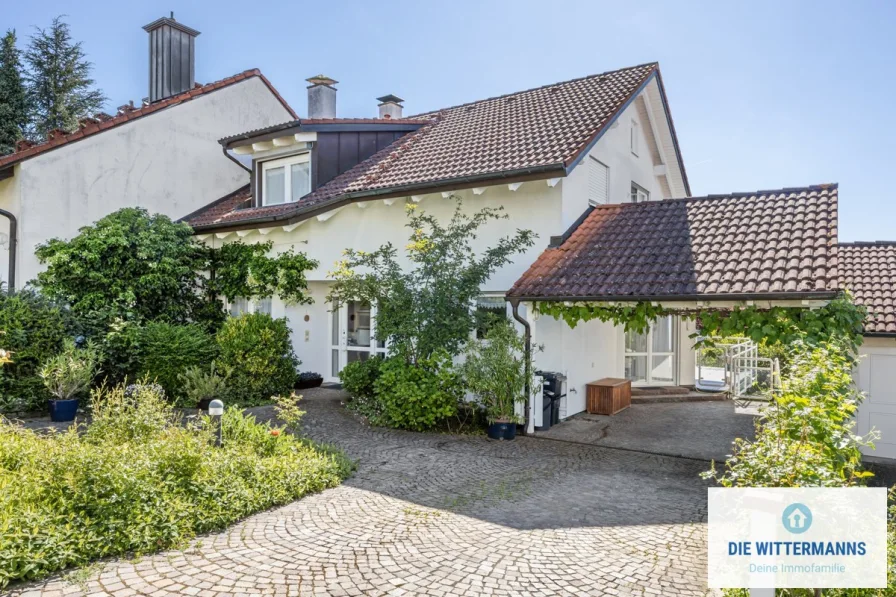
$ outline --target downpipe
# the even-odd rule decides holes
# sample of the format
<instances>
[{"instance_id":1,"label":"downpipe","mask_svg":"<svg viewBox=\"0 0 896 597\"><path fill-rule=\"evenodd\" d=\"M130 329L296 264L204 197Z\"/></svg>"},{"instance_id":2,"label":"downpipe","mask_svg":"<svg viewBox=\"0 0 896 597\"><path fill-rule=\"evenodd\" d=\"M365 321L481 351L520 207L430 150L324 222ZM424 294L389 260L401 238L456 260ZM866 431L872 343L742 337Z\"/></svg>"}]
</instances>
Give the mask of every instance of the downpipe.
<instances>
[{"instance_id":1,"label":"downpipe","mask_svg":"<svg viewBox=\"0 0 896 597\"><path fill-rule=\"evenodd\" d=\"M522 325L524 329L525 358L526 378L524 390L526 395L525 412L525 421L521 435L528 435L528 427L529 429L532 395L530 386L531 374L531 331L529 322L520 316L518 311L519 303L519 299L510 299L513 318Z\"/></svg>"}]
</instances>

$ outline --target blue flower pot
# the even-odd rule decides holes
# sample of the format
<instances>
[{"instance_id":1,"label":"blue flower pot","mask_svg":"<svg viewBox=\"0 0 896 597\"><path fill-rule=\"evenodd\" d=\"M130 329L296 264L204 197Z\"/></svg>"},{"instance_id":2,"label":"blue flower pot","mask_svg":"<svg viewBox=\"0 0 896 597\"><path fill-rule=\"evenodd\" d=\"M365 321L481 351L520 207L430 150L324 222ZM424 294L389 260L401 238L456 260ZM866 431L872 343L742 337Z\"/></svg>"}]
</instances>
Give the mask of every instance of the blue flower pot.
<instances>
[{"instance_id":1,"label":"blue flower pot","mask_svg":"<svg viewBox=\"0 0 896 597\"><path fill-rule=\"evenodd\" d=\"M77 411L79 403L79 399L71 399L67 400L49 400L50 417L52 422L67 422L74 421Z\"/></svg>"},{"instance_id":2,"label":"blue flower pot","mask_svg":"<svg viewBox=\"0 0 896 597\"><path fill-rule=\"evenodd\" d=\"M501 440L514 440L516 433L516 424L508 422L498 422L489 424L487 434L490 439Z\"/></svg>"}]
</instances>

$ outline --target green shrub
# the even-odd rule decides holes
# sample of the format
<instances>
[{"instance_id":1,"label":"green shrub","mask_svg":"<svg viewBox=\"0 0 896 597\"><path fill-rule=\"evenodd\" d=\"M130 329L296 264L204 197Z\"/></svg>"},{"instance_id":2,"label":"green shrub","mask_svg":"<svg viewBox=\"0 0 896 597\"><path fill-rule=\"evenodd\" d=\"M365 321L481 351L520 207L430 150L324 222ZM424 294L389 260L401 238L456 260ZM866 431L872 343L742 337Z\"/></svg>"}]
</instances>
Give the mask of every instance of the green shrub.
<instances>
[{"instance_id":1,"label":"green shrub","mask_svg":"<svg viewBox=\"0 0 896 597\"><path fill-rule=\"evenodd\" d=\"M54 399L61 400L66 400L77 398L89 389L96 373L99 356L98 352L91 343L81 349L77 348L73 340L68 339L64 343L62 351L58 354L49 358L41 368L40 375L47 389Z\"/></svg>"},{"instance_id":2,"label":"green shrub","mask_svg":"<svg viewBox=\"0 0 896 597\"><path fill-rule=\"evenodd\" d=\"M374 393L374 384L379 375L380 369L384 359L380 356L375 356L363 361L355 361L347 364L339 374L339 377L345 391L349 393L352 397L360 399L373 397Z\"/></svg>"},{"instance_id":3,"label":"green shrub","mask_svg":"<svg viewBox=\"0 0 896 597\"><path fill-rule=\"evenodd\" d=\"M341 454L258 422L232 407L224 415L224 447L213 448L211 425L178 425L172 414L172 406L152 391L142 391L137 397L126 397L122 388L93 393L93 424L80 435L74 428L66 433L43 435L4 422L0 424L0 527L3 539L0 545L0 588L15 580L34 580L70 566L81 566L95 559L131 553L141 554L178 546L196 534L220 529L258 511L293 501L309 493L335 486L350 472L351 465Z\"/></svg>"},{"instance_id":4,"label":"green shrub","mask_svg":"<svg viewBox=\"0 0 896 597\"><path fill-rule=\"evenodd\" d=\"M179 325L161 322L151 322L135 330L135 347L139 365L134 373L138 379L146 378L154 381L163 387L169 399L179 403L183 402L186 396L179 378L189 367L206 366L213 361L217 353L214 337L208 334L201 326L193 324Z\"/></svg>"},{"instance_id":5,"label":"green shrub","mask_svg":"<svg viewBox=\"0 0 896 597\"><path fill-rule=\"evenodd\" d=\"M47 299L31 291L23 291L12 295L0 294L0 328L3 332L3 348L13 353L13 361L0 368L0 412L31 410L42 410L46 408L46 400L50 397L39 375L39 369L45 361L60 350L66 335L66 316L59 307Z\"/></svg>"},{"instance_id":6,"label":"green shrub","mask_svg":"<svg viewBox=\"0 0 896 597\"><path fill-rule=\"evenodd\" d=\"M444 351L437 351L430 357L418 360L416 364L409 363L400 356L390 357L381 364L379 376L374 384L375 397L383 409L382 420L373 422L399 428L420 431L431 429L443 420L456 414L463 392L457 372L453 369L450 356Z\"/></svg>"},{"instance_id":7,"label":"green shrub","mask_svg":"<svg viewBox=\"0 0 896 597\"><path fill-rule=\"evenodd\" d=\"M220 352L216 362L227 383L227 396L230 403L249 405L267 402L274 396L289 393L294 386L299 362L292 349L289 327L285 318L275 319L266 314L255 313L227 319L216 336Z\"/></svg>"},{"instance_id":8,"label":"green shrub","mask_svg":"<svg viewBox=\"0 0 896 597\"><path fill-rule=\"evenodd\" d=\"M226 392L226 385L222 377L216 374L214 362L209 370L197 366L187 369L179 378L188 405L193 406L203 405L215 399L224 399Z\"/></svg>"},{"instance_id":9,"label":"green shrub","mask_svg":"<svg viewBox=\"0 0 896 597\"><path fill-rule=\"evenodd\" d=\"M476 396L480 404L486 410L489 422L521 422L516 412L516 405L525 401L525 389L528 375L530 387L534 380L531 376L532 369L531 362L527 365L524 340L506 319L494 323L486 333L483 340L473 340L468 343L466 350L466 359L460 369L468 390Z\"/></svg>"}]
</instances>

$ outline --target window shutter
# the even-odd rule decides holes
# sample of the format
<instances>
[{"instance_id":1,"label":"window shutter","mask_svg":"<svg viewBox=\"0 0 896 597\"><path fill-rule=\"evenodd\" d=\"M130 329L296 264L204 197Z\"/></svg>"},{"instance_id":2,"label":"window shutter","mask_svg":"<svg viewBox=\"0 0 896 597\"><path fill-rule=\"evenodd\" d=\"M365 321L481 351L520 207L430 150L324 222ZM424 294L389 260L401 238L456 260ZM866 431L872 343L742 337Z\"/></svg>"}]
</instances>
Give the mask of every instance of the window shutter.
<instances>
[{"instance_id":1,"label":"window shutter","mask_svg":"<svg viewBox=\"0 0 896 597\"><path fill-rule=\"evenodd\" d=\"M606 204L609 202L609 168L604 164L594 158L589 156L589 203L593 205Z\"/></svg>"}]
</instances>

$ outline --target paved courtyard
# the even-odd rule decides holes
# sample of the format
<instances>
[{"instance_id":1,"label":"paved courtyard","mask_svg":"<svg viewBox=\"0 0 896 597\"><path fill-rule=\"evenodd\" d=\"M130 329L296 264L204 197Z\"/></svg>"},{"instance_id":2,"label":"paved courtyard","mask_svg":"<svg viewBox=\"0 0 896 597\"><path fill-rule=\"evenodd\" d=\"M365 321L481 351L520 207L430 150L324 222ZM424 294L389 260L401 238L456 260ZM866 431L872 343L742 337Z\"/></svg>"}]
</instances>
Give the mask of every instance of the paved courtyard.
<instances>
[{"instance_id":1,"label":"paved courtyard","mask_svg":"<svg viewBox=\"0 0 896 597\"><path fill-rule=\"evenodd\" d=\"M159 553L136 560L114 560L55 578L44 583L12 587L11 595L115 595L214 595L432 595L705 595L705 483L697 476L706 463L622 450L528 438L505 443L491 442L481 437L407 433L366 428L340 407L341 392L321 390L306 393L306 432L315 439L336 444L359 461L358 472L341 486L280 508L255 515L221 533L200 537L186 550ZM264 417L270 409L255 409Z\"/></svg>"}]
</instances>

